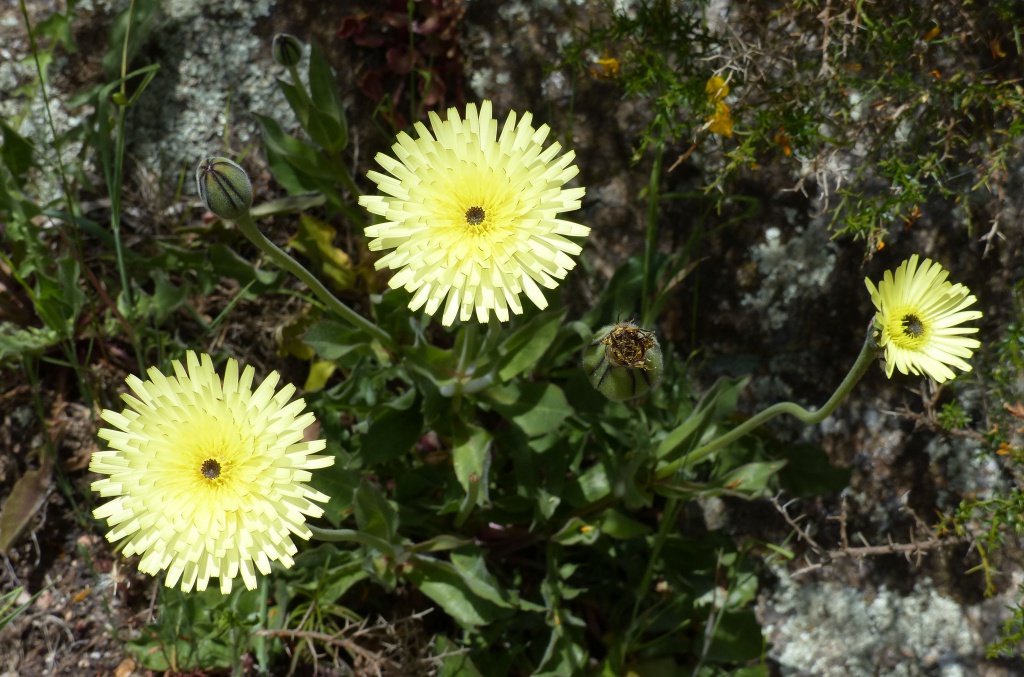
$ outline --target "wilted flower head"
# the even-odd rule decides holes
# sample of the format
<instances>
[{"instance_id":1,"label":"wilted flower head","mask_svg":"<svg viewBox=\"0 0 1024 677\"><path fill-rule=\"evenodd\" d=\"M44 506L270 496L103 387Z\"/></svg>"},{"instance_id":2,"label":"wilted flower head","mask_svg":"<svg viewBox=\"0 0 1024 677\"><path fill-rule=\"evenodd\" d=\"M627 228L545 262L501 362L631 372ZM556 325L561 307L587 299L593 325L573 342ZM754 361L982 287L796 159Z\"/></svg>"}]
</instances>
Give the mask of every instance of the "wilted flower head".
<instances>
[{"instance_id":1,"label":"wilted flower head","mask_svg":"<svg viewBox=\"0 0 1024 677\"><path fill-rule=\"evenodd\" d=\"M899 266L894 275L887 270L877 289L868 278L865 282L877 311L874 321L878 344L885 351L886 375L891 378L894 368L905 374L926 374L940 383L956 376L947 364L968 372L972 366L965 361L980 344L978 340L963 337L977 332L979 328L960 326L964 323L982 318L982 312L963 310L977 301L965 285L946 282L948 272L928 258L918 267L919 255L914 255Z\"/></svg>"},{"instance_id":2,"label":"wilted flower head","mask_svg":"<svg viewBox=\"0 0 1024 677\"><path fill-rule=\"evenodd\" d=\"M93 490L113 499L94 510L95 518L106 519L111 529L106 536L111 543L125 538L124 555L141 554L140 571L154 575L167 568L165 583L169 587L204 590L211 578L219 578L222 593L230 592L233 579L240 575L248 590L256 587L255 569L267 575L274 559L290 567L297 549L290 536L311 537L305 517L319 517L324 510L312 501L327 502L330 497L307 486L312 470L333 465L334 458L311 455L325 448L324 440L303 441L304 430L316 421L312 413L301 413L305 405L302 399L289 402L296 389L290 384L275 392L279 377L274 371L253 391L254 369L248 365L240 375L236 360L228 360L223 380L215 373L210 356L187 353L187 371L178 360L173 363L175 375L169 378L153 367L146 382L133 375L126 380L133 393L122 396L128 406L122 413L104 410L101 417L111 426L97 433L111 448L93 453L89 470L108 476L91 484Z\"/></svg>"},{"instance_id":3,"label":"wilted flower head","mask_svg":"<svg viewBox=\"0 0 1024 677\"><path fill-rule=\"evenodd\" d=\"M436 113L430 112L431 133L423 123L416 123L417 139L401 132L392 148L395 158L381 152L375 159L389 174L372 171L368 173L383 195L363 195L358 201L370 212L384 217L387 221L366 228L370 250L393 250L376 262L376 267L398 270L389 283L394 288L403 287L414 294L409 307L434 314L444 300L443 324L449 325L458 317L465 322L475 313L480 322L487 322L491 310L503 322L513 313L523 313L520 297L524 292L540 309L548 305L540 287L554 288L576 264L570 255L579 254L582 247L566 238L587 236L588 227L557 218L560 213L578 209L585 188L562 188L578 172L571 151L558 157L560 144L543 145L549 127L533 128L531 114L510 113L499 136L497 121L491 117L491 101L484 101L479 110L471 103L462 119L453 107L443 122Z\"/></svg>"},{"instance_id":4,"label":"wilted flower head","mask_svg":"<svg viewBox=\"0 0 1024 677\"><path fill-rule=\"evenodd\" d=\"M663 369L663 353L654 333L640 328L631 322L622 322L599 329L583 351L582 366L595 389L613 401L626 401L640 397L659 385Z\"/></svg>"}]
</instances>

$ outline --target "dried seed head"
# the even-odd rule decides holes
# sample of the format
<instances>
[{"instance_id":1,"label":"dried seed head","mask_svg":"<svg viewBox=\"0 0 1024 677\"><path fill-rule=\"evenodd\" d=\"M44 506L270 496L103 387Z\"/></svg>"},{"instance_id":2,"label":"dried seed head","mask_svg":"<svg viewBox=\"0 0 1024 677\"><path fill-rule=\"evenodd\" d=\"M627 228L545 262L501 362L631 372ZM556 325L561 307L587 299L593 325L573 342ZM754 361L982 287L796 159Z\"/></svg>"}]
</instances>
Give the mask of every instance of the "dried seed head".
<instances>
[{"instance_id":1,"label":"dried seed head","mask_svg":"<svg viewBox=\"0 0 1024 677\"><path fill-rule=\"evenodd\" d=\"M630 321L607 326L598 331L583 352L582 365L593 386L608 398L617 401L631 400L643 396L659 384L663 367L663 355L654 333L640 328Z\"/></svg>"}]
</instances>

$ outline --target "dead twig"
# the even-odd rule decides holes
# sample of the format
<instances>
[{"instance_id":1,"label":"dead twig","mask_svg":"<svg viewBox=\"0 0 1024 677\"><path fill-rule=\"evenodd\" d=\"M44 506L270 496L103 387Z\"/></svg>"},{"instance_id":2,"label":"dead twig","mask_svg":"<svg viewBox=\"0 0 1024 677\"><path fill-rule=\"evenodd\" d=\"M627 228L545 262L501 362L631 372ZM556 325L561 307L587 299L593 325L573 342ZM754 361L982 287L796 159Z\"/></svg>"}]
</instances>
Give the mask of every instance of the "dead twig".
<instances>
[{"instance_id":1,"label":"dead twig","mask_svg":"<svg viewBox=\"0 0 1024 677\"><path fill-rule=\"evenodd\" d=\"M915 528L910 530L908 543L894 543L891 536L887 537L888 542L883 545L871 545L860 532L855 535L864 545L851 547L848 540L846 516L846 502L844 498L839 516L829 518L839 522L841 547L834 549L827 549L818 544L800 524L803 517L794 518L789 514L788 507L795 501L790 501L784 505L779 502L777 497L772 497L772 504L794 531L798 537L806 543L818 561L813 561L805 556L808 565L792 573L794 577L820 569L839 560L850 559L860 560L870 557L883 555L900 554L919 565L924 553L937 549L970 542L970 536L943 537L931 536L926 540L918 541ZM920 519L912 513L920 528Z\"/></svg>"}]
</instances>

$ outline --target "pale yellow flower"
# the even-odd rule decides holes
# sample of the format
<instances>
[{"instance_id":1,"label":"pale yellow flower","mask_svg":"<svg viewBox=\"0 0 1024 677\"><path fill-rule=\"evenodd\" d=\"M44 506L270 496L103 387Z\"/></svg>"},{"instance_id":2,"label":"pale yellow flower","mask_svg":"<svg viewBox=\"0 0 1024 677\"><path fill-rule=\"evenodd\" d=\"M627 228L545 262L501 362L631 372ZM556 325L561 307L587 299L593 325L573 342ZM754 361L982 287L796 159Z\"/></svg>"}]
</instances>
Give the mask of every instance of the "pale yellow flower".
<instances>
[{"instance_id":1,"label":"pale yellow flower","mask_svg":"<svg viewBox=\"0 0 1024 677\"><path fill-rule=\"evenodd\" d=\"M304 430L316 421L312 413L303 413L304 400L289 401L296 389L290 384L275 392L279 377L274 371L253 391L254 368L247 366L239 377L238 362L229 359L223 380L215 373L210 356L187 352L187 371L178 360L173 363L175 376L167 377L154 367L149 370L147 382L131 375L126 381L133 393L122 396L128 406L120 413L105 409L101 416L110 426L97 433L111 448L93 453L89 470L109 476L93 483L91 489L114 499L98 507L93 514L113 528L106 535L111 542L127 539L123 555L141 554L140 571L154 575L167 568L166 586L204 590L211 578L219 578L221 592L228 593L239 574L248 590L256 587L255 569L268 575L273 560L288 568L297 549L291 535L309 539L312 534L305 524L306 516L319 517L324 510L312 501L327 502L330 497L307 486L312 470L333 465L333 457L310 455L325 448L324 440L303 441Z\"/></svg>"},{"instance_id":2,"label":"pale yellow flower","mask_svg":"<svg viewBox=\"0 0 1024 677\"><path fill-rule=\"evenodd\" d=\"M392 288L404 287L413 294L410 309L424 308L432 316L445 301L442 323L449 326L457 317L466 322L475 313L479 322L486 322L492 310L501 322L523 312L520 295L525 293L540 309L548 305L540 287L554 288L576 264L570 256L580 254L581 246L566 238L587 236L590 228L559 218L559 214L578 209L585 188L563 188L578 172L572 150L556 158L561 148L557 142L544 147L549 127L533 128L531 114L510 113L499 135L497 121L491 117L492 104L485 100L479 108L469 103L464 119L452 107L444 120L430 112L431 131L421 123L416 124L417 139L400 132L390 154L378 153L376 160L388 174L372 171L367 174L383 195L363 195L358 200L369 212L385 217L385 222L365 228L371 251L391 250L374 265L399 271L389 281Z\"/></svg>"},{"instance_id":3,"label":"pale yellow flower","mask_svg":"<svg viewBox=\"0 0 1024 677\"><path fill-rule=\"evenodd\" d=\"M877 289L868 278L865 282L877 311L874 321L879 346L885 350L886 373L889 378L896 368L903 374L925 374L940 383L956 376L949 366L954 366L964 371L971 371L971 366L966 361L980 345L980 341L964 336L978 332L978 328L960 325L983 317L980 311L964 309L978 301L965 286L945 281L949 273L928 258L918 267L919 256L914 255L899 266L894 275L887 270Z\"/></svg>"}]
</instances>

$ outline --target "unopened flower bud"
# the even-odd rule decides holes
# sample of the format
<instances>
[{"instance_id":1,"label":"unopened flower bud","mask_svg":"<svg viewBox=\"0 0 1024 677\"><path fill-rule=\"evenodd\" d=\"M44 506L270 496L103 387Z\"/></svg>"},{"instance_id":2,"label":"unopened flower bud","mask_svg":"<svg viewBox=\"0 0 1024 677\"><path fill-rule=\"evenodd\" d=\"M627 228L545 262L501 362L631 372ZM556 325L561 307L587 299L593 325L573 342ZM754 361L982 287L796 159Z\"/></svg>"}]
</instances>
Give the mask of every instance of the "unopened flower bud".
<instances>
[{"instance_id":1,"label":"unopened flower bud","mask_svg":"<svg viewBox=\"0 0 1024 677\"><path fill-rule=\"evenodd\" d=\"M197 188L199 196L209 211L222 218L232 220L239 218L247 212L252 203L252 186L246 172L237 164L223 157L207 158L199 164L196 172Z\"/></svg>"},{"instance_id":2,"label":"unopened flower bud","mask_svg":"<svg viewBox=\"0 0 1024 677\"><path fill-rule=\"evenodd\" d=\"M301 59L303 48L302 42L293 35L285 33L280 33L274 37L272 49L274 61L278 64L289 68L297 65Z\"/></svg>"},{"instance_id":3,"label":"unopened flower bud","mask_svg":"<svg viewBox=\"0 0 1024 677\"><path fill-rule=\"evenodd\" d=\"M659 384L663 369L663 354L654 333L640 328L630 322L606 326L598 331L583 352L582 365L592 385L605 396L614 401L624 401L641 397Z\"/></svg>"}]
</instances>

